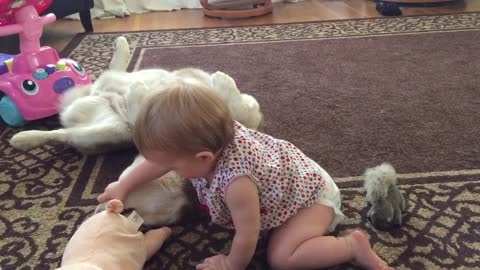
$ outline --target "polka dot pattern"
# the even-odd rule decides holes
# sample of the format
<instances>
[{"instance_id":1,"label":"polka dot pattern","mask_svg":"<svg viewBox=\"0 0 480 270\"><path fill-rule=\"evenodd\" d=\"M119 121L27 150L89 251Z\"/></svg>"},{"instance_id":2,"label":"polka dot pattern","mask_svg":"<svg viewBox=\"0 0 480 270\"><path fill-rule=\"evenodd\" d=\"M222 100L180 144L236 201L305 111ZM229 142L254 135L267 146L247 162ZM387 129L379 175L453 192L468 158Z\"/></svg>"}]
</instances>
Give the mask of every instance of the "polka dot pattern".
<instances>
[{"instance_id":1,"label":"polka dot pattern","mask_svg":"<svg viewBox=\"0 0 480 270\"><path fill-rule=\"evenodd\" d=\"M193 179L192 182L197 192L200 203L207 209L213 222L228 228L234 228L231 216L225 201L226 189L230 183L240 176L249 176L257 186L260 200L261 229L271 229L277 227L294 215L300 208L309 207L315 203L326 186L326 183L322 177L322 170L319 165L309 158L292 144L286 141L277 139L263 133L245 128L240 124L236 122L234 141L225 148L218 161L214 178L208 187L206 179Z\"/></svg>"}]
</instances>

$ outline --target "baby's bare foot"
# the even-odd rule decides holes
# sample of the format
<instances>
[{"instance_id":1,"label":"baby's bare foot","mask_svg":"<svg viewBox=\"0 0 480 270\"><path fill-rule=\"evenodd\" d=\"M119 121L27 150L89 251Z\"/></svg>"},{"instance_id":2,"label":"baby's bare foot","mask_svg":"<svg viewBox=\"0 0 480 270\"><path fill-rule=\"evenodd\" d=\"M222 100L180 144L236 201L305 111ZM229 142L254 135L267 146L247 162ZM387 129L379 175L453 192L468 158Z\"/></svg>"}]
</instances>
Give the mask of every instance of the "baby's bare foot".
<instances>
[{"instance_id":1,"label":"baby's bare foot","mask_svg":"<svg viewBox=\"0 0 480 270\"><path fill-rule=\"evenodd\" d=\"M355 261L361 266L369 270L393 270L393 268L388 266L387 263L377 256L377 255L372 249L367 236L365 233L359 230L355 230L347 237L351 240L353 252L355 257Z\"/></svg>"},{"instance_id":2,"label":"baby's bare foot","mask_svg":"<svg viewBox=\"0 0 480 270\"><path fill-rule=\"evenodd\" d=\"M158 229L149 230L151 231L146 232L146 235L156 235L154 236L160 239L164 239L164 240L170 237L172 233L172 230L168 227L162 227Z\"/></svg>"}]
</instances>

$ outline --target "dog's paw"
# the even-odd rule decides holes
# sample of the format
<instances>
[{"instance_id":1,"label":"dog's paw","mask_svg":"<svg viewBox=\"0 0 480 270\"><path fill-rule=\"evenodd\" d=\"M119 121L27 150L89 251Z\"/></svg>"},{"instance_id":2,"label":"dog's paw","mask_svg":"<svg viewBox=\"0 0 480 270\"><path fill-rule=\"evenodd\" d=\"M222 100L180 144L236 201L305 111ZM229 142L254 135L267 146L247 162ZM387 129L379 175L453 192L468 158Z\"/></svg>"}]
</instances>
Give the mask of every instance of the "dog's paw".
<instances>
[{"instance_id":1,"label":"dog's paw","mask_svg":"<svg viewBox=\"0 0 480 270\"><path fill-rule=\"evenodd\" d=\"M39 142L38 138L42 137L43 131L31 130L33 131L26 131L20 132L14 135L10 140L10 144L15 148L23 150L28 150L36 147L42 144Z\"/></svg>"},{"instance_id":2,"label":"dog's paw","mask_svg":"<svg viewBox=\"0 0 480 270\"><path fill-rule=\"evenodd\" d=\"M119 37L114 40L114 53L112 59L110 63L110 70L126 71L130 57L130 50L128 42L126 38L122 36Z\"/></svg>"},{"instance_id":3,"label":"dog's paw","mask_svg":"<svg viewBox=\"0 0 480 270\"><path fill-rule=\"evenodd\" d=\"M128 118L129 123L134 124L138 113L142 105L144 99L147 95L148 93L148 89L146 85L143 81L134 81L130 86L126 95Z\"/></svg>"},{"instance_id":4,"label":"dog's paw","mask_svg":"<svg viewBox=\"0 0 480 270\"><path fill-rule=\"evenodd\" d=\"M123 36L119 36L121 37L117 37L114 42L114 49L115 53L119 52L123 54L130 54L130 52L129 45L127 39Z\"/></svg>"},{"instance_id":5,"label":"dog's paw","mask_svg":"<svg viewBox=\"0 0 480 270\"><path fill-rule=\"evenodd\" d=\"M263 120L263 116L260 110L260 107L257 101L253 96L246 94L241 94L241 99L237 106L231 106L230 108L233 114L237 121L241 122L246 127L251 129L258 130L261 125Z\"/></svg>"},{"instance_id":6,"label":"dog's paw","mask_svg":"<svg viewBox=\"0 0 480 270\"><path fill-rule=\"evenodd\" d=\"M146 85L143 81L134 81L129 87L128 91L126 95L127 104L129 105L133 105L140 106L141 102L142 102L144 97L148 94L148 89Z\"/></svg>"},{"instance_id":7,"label":"dog's paw","mask_svg":"<svg viewBox=\"0 0 480 270\"><path fill-rule=\"evenodd\" d=\"M228 95L233 95L231 94L239 95L240 93L233 78L232 78L228 75L222 72L218 71L211 75L211 79L212 87L216 90L220 92L228 92L227 96Z\"/></svg>"},{"instance_id":8,"label":"dog's paw","mask_svg":"<svg viewBox=\"0 0 480 270\"><path fill-rule=\"evenodd\" d=\"M241 103L247 108L251 111L258 112L256 111L260 111L260 107L258 102L253 96L246 94L241 94Z\"/></svg>"},{"instance_id":9,"label":"dog's paw","mask_svg":"<svg viewBox=\"0 0 480 270\"><path fill-rule=\"evenodd\" d=\"M136 80L130 85L130 89L129 95L132 91L132 93L144 93L149 89L143 80Z\"/></svg>"}]
</instances>

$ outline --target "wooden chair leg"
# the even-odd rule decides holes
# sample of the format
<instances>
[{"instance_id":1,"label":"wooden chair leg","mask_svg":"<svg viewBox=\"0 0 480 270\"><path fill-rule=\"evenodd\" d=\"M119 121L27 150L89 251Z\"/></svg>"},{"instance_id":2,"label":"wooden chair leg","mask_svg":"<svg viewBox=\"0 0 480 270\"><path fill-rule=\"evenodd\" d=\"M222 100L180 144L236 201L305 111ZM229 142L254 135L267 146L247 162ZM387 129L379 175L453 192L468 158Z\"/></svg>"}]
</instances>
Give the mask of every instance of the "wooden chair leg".
<instances>
[{"instance_id":1,"label":"wooden chair leg","mask_svg":"<svg viewBox=\"0 0 480 270\"><path fill-rule=\"evenodd\" d=\"M82 25L84 28L86 32L93 32L93 27L91 17L90 9L86 9L79 12L80 17Z\"/></svg>"}]
</instances>

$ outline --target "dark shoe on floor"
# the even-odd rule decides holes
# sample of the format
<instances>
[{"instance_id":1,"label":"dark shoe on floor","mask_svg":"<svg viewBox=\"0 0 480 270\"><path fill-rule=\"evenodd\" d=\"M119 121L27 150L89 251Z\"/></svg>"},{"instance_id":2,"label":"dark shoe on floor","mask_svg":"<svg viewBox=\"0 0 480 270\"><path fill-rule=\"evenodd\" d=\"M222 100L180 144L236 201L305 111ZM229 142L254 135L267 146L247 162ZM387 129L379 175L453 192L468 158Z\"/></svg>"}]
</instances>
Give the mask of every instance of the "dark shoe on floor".
<instances>
[{"instance_id":1,"label":"dark shoe on floor","mask_svg":"<svg viewBox=\"0 0 480 270\"><path fill-rule=\"evenodd\" d=\"M402 15L402 13L397 3L389 3L381 1L379 1L378 3L377 1L376 9L381 15L386 16L398 16Z\"/></svg>"}]
</instances>

